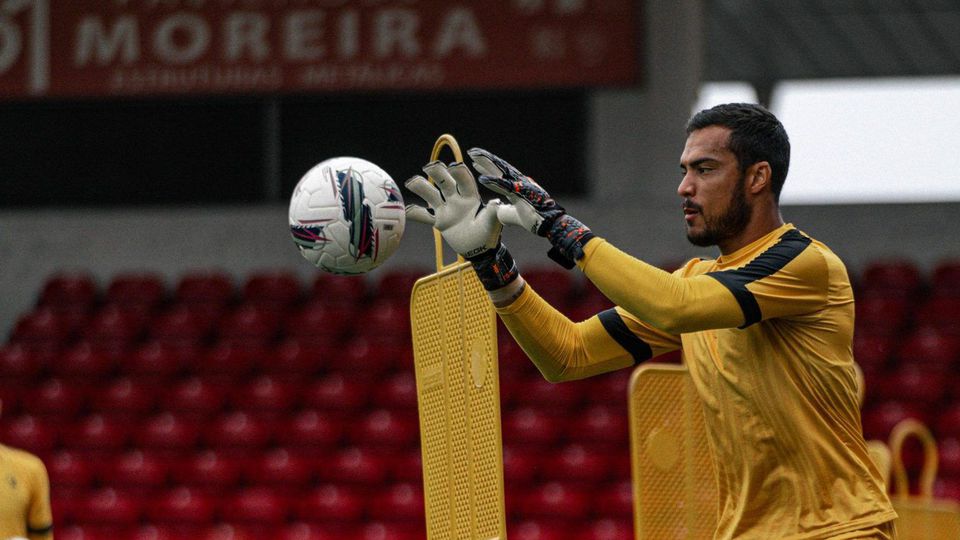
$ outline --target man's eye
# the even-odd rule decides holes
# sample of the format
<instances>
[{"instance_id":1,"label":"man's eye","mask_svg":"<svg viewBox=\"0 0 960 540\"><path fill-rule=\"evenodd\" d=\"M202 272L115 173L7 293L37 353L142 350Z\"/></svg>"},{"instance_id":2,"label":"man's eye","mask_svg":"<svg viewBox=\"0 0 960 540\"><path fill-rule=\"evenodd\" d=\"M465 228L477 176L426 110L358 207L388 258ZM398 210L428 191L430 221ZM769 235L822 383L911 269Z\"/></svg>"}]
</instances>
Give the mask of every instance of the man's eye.
<instances>
[{"instance_id":1,"label":"man's eye","mask_svg":"<svg viewBox=\"0 0 960 540\"><path fill-rule=\"evenodd\" d=\"M705 174L713 170L712 168L706 167L702 167L698 168L698 173L701 174Z\"/></svg>"}]
</instances>

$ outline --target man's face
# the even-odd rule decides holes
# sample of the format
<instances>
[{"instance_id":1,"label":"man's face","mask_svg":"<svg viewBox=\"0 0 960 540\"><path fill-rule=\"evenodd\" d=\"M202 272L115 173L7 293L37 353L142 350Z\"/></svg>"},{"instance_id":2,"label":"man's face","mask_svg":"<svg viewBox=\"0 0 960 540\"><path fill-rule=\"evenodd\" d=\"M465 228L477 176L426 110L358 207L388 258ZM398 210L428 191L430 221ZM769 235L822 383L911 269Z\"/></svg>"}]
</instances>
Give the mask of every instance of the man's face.
<instances>
[{"instance_id":1,"label":"man's face","mask_svg":"<svg viewBox=\"0 0 960 540\"><path fill-rule=\"evenodd\" d=\"M678 188L687 229L688 241L699 246L718 245L742 232L749 222L751 215L751 206L746 196L745 174L740 171L737 157L726 147L730 129L718 126L711 126L692 132L687 139L680 163L683 178Z\"/></svg>"}]
</instances>

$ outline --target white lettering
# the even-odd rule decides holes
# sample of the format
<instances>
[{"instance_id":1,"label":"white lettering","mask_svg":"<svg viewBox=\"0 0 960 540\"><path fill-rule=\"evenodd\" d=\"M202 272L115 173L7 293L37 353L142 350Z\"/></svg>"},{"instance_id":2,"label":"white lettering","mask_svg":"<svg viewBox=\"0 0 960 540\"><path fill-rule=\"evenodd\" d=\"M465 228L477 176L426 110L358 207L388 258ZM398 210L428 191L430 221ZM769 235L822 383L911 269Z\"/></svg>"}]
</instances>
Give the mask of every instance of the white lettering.
<instances>
[{"instance_id":1,"label":"white lettering","mask_svg":"<svg viewBox=\"0 0 960 540\"><path fill-rule=\"evenodd\" d=\"M338 56L345 59L355 57L359 51L360 43L360 28L359 13L355 10L348 10L339 17L338 24Z\"/></svg>"},{"instance_id":2,"label":"white lettering","mask_svg":"<svg viewBox=\"0 0 960 540\"><path fill-rule=\"evenodd\" d=\"M136 18L132 16L120 16L108 30L103 20L96 15L83 18L78 25L74 62L76 66L84 66L93 61L100 65L107 65L119 55L122 62L127 64L135 62L139 59L139 36Z\"/></svg>"},{"instance_id":3,"label":"white lettering","mask_svg":"<svg viewBox=\"0 0 960 540\"><path fill-rule=\"evenodd\" d=\"M317 59L323 56L325 52L321 40L323 36L323 26L324 12L316 10L303 10L289 13L285 18L284 49L286 57L292 60L308 61Z\"/></svg>"},{"instance_id":4,"label":"white lettering","mask_svg":"<svg viewBox=\"0 0 960 540\"><path fill-rule=\"evenodd\" d=\"M252 13L234 13L229 15L224 23L225 33L224 55L227 60L234 61L241 59L246 52L252 60L261 61L267 58L271 52L267 36L269 28L269 19L264 15Z\"/></svg>"},{"instance_id":5,"label":"white lettering","mask_svg":"<svg viewBox=\"0 0 960 540\"><path fill-rule=\"evenodd\" d=\"M373 41L374 56L381 58L389 56L395 51L404 56L413 57L419 54L420 48L416 36L419 24L419 20L415 12L409 10L393 9L385 10L376 13L374 18Z\"/></svg>"},{"instance_id":6,"label":"white lettering","mask_svg":"<svg viewBox=\"0 0 960 540\"><path fill-rule=\"evenodd\" d=\"M462 48L466 55L477 57L483 55L488 49L479 26L472 10L465 8L451 10L442 21L434 46L434 52L437 57L442 58L448 56L456 48Z\"/></svg>"},{"instance_id":7,"label":"white lettering","mask_svg":"<svg viewBox=\"0 0 960 540\"><path fill-rule=\"evenodd\" d=\"M153 44L155 54L162 59L170 63L183 64L195 60L205 52L210 42L210 30L205 21L200 16L186 13L179 13L169 17L159 24L154 34ZM185 35L185 42L181 44L177 42L177 34Z\"/></svg>"},{"instance_id":8,"label":"white lettering","mask_svg":"<svg viewBox=\"0 0 960 540\"><path fill-rule=\"evenodd\" d=\"M16 61L19 57L22 50L22 44L20 30L5 17L0 17L0 73L7 71Z\"/></svg>"}]
</instances>

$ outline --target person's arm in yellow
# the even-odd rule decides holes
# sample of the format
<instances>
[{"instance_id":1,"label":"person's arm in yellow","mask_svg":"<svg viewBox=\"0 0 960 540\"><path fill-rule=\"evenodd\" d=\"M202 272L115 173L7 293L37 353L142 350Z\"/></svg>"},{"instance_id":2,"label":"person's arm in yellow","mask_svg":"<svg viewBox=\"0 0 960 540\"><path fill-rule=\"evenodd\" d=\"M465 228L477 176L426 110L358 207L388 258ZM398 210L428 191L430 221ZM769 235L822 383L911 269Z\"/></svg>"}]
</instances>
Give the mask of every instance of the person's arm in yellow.
<instances>
[{"instance_id":1,"label":"person's arm in yellow","mask_svg":"<svg viewBox=\"0 0 960 540\"><path fill-rule=\"evenodd\" d=\"M497 306L497 313L517 342L547 380L554 382L579 379L630 366L657 355L677 349L680 345L678 337L658 331L639 321L620 309L610 309L581 322L574 322L553 307L520 278L507 289L490 294Z\"/></svg>"},{"instance_id":2,"label":"person's arm in yellow","mask_svg":"<svg viewBox=\"0 0 960 540\"><path fill-rule=\"evenodd\" d=\"M37 458L33 474L33 483L27 518L27 531L29 540L53 540L53 523L50 499L50 488L49 479L44 463Z\"/></svg>"}]
</instances>

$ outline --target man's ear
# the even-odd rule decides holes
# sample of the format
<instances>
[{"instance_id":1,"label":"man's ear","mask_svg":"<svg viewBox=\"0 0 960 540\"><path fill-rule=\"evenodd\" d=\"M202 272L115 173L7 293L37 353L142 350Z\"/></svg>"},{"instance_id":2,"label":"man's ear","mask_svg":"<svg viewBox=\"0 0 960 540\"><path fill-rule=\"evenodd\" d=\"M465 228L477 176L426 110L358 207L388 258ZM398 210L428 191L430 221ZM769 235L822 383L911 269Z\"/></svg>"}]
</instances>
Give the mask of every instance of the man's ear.
<instances>
[{"instance_id":1,"label":"man's ear","mask_svg":"<svg viewBox=\"0 0 960 540\"><path fill-rule=\"evenodd\" d=\"M748 167L746 172L747 188L750 193L756 195L760 193L765 189L772 189L771 181L772 171L768 161L760 161Z\"/></svg>"}]
</instances>

